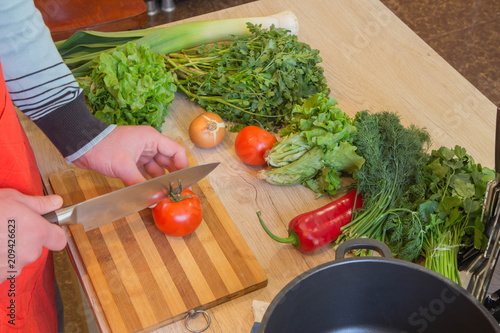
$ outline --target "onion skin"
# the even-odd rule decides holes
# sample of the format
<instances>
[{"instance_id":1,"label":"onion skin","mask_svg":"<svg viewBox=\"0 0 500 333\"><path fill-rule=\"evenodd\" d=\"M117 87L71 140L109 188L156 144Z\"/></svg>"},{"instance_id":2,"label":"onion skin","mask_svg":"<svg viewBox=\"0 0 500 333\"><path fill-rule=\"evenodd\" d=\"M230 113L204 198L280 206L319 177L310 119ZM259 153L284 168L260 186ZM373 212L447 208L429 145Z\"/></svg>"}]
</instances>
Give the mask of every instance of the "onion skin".
<instances>
[{"instance_id":1,"label":"onion skin","mask_svg":"<svg viewBox=\"0 0 500 333\"><path fill-rule=\"evenodd\" d=\"M189 135L191 140L197 147L204 148L212 148L216 146L223 140L226 131L225 128L226 127L224 122L220 116L214 113L210 112L206 112L194 118L189 127Z\"/></svg>"}]
</instances>

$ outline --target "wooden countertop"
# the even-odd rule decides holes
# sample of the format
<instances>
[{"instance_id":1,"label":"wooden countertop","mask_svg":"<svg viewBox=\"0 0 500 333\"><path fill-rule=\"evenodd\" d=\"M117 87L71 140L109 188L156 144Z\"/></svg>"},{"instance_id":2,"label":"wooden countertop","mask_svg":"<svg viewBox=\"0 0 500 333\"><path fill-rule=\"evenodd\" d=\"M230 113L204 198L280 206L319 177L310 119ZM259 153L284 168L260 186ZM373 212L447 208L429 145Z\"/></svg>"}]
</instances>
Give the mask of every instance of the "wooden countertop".
<instances>
[{"instance_id":1,"label":"wooden countertop","mask_svg":"<svg viewBox=\"0 0 500 333\"><path fill-rule=\"evenodd\" d=\"M496 107L383 5L377 0L352 1L348 0L261 0L255 2L186 20L201 20L265 16L288 10L297 16L299 23L299 40L310 44L312 48L319 49L331 93L338 100L340 108L352 116L358 111L367 109L373 111L387 110L400 113L403 124L414 124L427 128L433 139L434 147L461 145L479 162L493 168ZM213 322L207 332L249 332L253 323L252 300L269 302L287 283L302 272L334 258L332 247L326 247L313 254L303 254L292 247L274 242L262 230L254 212L260 209L270 229L277 234L286 235L288 222L296 215L320 207L333 198L314 199L313 193L302 186L286 187L273 186L257 179L256 174L259 169L241 164L234 151L235 133L229 133L220 145L212 149L198 149L190 142L187 130L191 120L201 112L197 105L188 101L184 95L177 94L162 132L169 137L183 139L199 164L220 161L221 165L207 177L226 209L268 277L268 286L208 310ZM35 152L43 179L46 184L49 176L70 168L37 127L23 120ZM157 332L185 332L185 324L181 321L161 328ZM90 282L83 277L82 282L83 287Z\"/></svg>"}]
</instances>

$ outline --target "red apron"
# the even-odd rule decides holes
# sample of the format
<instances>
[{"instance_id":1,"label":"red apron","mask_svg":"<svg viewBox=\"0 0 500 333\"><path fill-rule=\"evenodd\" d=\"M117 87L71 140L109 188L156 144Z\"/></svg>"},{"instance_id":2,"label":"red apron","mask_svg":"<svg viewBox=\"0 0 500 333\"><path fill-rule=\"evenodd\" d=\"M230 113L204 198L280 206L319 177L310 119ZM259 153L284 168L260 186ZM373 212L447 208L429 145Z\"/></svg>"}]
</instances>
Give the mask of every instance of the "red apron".
<instances>
[{"instance_id":1,"label":"red apron","mask_svg":"<svg viewBox=\"0 0 500 333\"><path fill-rule=\"evenodd\" d=\"M38 260L24 267L21 273L15 279L15 296L10 298L9 291L12 282L7 280L0 285L0 332L41 332L46 333L57 332L57 317L55 307L54 269L52 255L45 247L42 254ZM28 195L43 195L43 188L33 152L18 118L14 107L6 88L0 63L0 188L12 188ZM7 228L6 221L0 221L2 228ZM15 310L11 306L13 297L15 300ZM23 251L18 247L16 251Z\"/></svg>"}]
</instances>

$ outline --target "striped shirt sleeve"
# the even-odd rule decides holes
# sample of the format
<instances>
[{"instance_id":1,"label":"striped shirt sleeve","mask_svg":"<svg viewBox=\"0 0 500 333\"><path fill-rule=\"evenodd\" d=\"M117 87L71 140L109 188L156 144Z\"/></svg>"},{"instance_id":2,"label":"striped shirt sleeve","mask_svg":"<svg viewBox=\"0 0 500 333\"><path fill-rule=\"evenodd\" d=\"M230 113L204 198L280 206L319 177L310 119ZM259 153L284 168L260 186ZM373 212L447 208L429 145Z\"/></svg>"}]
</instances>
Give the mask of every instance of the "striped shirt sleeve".
<instances>
[{"instance_id":1,"label":"striped shirt sleeve","mask_svg":"<svg viewBox=\"0 0 500 333\"><path fill-rule=\"evenodd\" d=\"M92 115L86 106L83 93L70 71L63 62L51 38L49 30L44 23L40 12L36 9L32 0L18 0L12 1L0 0L0 58L8 91L13 102L19 109L38 125L69 162L73 161L80 157L110 132L115 127L104 123Z\"/></svg>"},{"instance_id":2,"label":"striped shirt sleeve","mask_svg":"<svg viewBox=\"0 0 500 333\"><path fill-rule=\"evenodd\" d=\"M30 118L35 121L47 114L74 100L81 92L71 73L66 70L64 63L61 61L55 64L21 76L5 80L9 88L9 93L12 100L17 107Z\"/></svg>"}]
</instances>

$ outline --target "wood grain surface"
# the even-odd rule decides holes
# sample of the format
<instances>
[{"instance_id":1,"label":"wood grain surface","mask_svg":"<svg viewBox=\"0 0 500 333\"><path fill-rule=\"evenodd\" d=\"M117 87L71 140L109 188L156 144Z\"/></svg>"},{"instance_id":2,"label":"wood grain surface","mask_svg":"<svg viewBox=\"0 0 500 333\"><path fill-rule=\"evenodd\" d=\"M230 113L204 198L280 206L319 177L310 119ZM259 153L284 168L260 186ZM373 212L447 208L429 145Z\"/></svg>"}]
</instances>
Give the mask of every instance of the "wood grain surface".
<instances>
[{"instance_id":1,"label":"wood grain surface","mask_svg":"<svg viewBox=\"0 0 500 333\"><path fill-rule=\"evenodd\" d=\"M190 309L205 309L266 286L268 279L206 178L191 187L201 200L203 209L203 222L195 232L185 237L168 237L156 228L150 209L146 209L87 232L79 225L69 226L71 236L97 297L93 300L102 310L104 322L99 325L114 332L136 332L149 331L185 317ZM62 196L65 205L74 204L125 187L120 180L109 178L93 172L76 168L50 177L53 191ZM190 165L195 165L194 158L189 153Z\"/></svg>"},{"instance_id":2,"label":"wood grain surface","mask_svg":"<svg viewBox=\"0 0 500 333\"><path fill-rule=\"evenodd\" d=\"M339 107L353 117L357 111L367 109L375 112L385 110L399 113L404 125L414 124L428 129L433 139L433 147L461 145L480 163L492 168L494 159L494 140L496 107L378 0L260 0L240 6L192 18L187 21L264 16L290 10L297 16L299 27L298 39L319 50L331 94L339 103ZM270 239L261 228L255 213L258 209L272 232L285 237L289 221L297 215L323 206L336 197L323 197L315 200L312 192L302 186L280 187L271 185L257 179L256 175L260 168L245 166L237 157L234 150L235 133L228 133L221 144L211 149L197 149L189 139L188 128L193 118L204 111L180 93L176 95L162 131L165 136L182 138L198 163L222 162L207 178L231 219L268 277L267 287L223 303L206 311L212 316L212 324L206 332L249 333L253 324L252 301L256 300L270 302L289 281L310 268L334 259L333 247L329 246L310 254L303 254L290 245L279 244ZM34 150L44 182L52 175L73 169L64 160L47 139L33 124L26 122L25 127ZM97 322L102 323L104 316L91 282L78 255L78 251L70 237L68 250L74 261ZM170 333L187 332L183 322L178 321L160 328L156 332Z\"/></svg>"}]
</instances>

